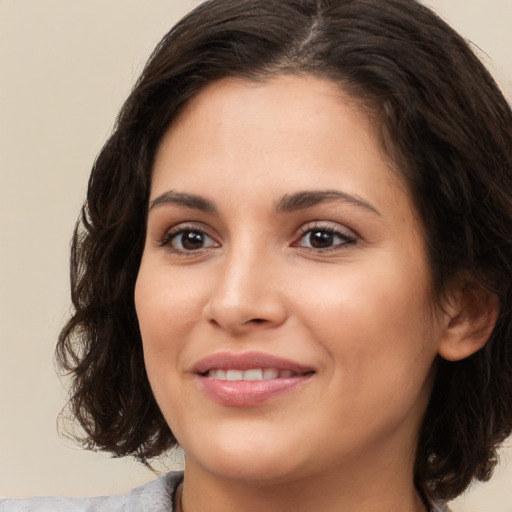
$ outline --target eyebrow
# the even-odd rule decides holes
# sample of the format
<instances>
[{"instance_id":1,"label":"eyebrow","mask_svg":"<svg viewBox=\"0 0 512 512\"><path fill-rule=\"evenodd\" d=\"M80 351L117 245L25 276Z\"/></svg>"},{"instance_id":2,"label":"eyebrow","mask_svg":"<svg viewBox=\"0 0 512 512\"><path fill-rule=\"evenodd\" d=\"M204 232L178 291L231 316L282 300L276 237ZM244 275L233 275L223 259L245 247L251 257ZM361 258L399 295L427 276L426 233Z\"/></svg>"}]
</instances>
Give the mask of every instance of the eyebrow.
<instances>
[{"instance_id":1,"label":"eyebrow","mask_svg":"<svg viewBox=\"0 0 512 512\"><path fill-rule=\"evenodd\" d=\"M290 195L286 195L274 206L277 213L287 212L306 209L325 202L337 202L348 203L362 208L376 215L381 216L380 212L368 202L357 196L334 190L326 190L322 191L303 191Z\"/></svg>"},{"instance_id":2,"label":"eyebrow","mask_svg":"<svg viewBox=\"0 0 512 512\"><path fill-rule=\"evenodd\" d=\"M163 193L150 202L149 211L153 210L155 208L165 205L174 204L209 213L217 213L217 208L213 202L201 196L194 194L172 191L173 190Z\"/></svg>"},{"instance_id":3,"label":"eyebrow","mask_svg":"<svg viewBox=\"0 0 512 512\"><path fill-rule=\"evenodd\" d=\"M325 190L323 191L301 191L290 195L286 195L279 201L275 203L275 209L276 213L283 213L306 209L315 206L324 202L340 202L352 204L380 216L380 212L368 202L357 196L334 190ZM190 193L171 191L163 193L150 202L149 211L161 206L174 204L209 213L218 213L218 210L214 202L202 196Z\"/></svg>"}]
</instances>

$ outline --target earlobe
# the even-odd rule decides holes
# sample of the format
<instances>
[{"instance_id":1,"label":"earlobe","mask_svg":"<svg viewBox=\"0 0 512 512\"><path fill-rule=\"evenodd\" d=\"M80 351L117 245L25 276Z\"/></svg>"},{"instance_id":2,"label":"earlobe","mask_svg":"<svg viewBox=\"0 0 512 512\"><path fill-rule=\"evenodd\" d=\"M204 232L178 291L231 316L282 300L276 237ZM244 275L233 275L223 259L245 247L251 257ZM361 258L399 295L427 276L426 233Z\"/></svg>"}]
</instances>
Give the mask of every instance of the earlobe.
<instances>
[{"instance_id":1,"label":"earlobe","mask_svg":"<svg viewBox=\"0 0 512 512\"><path fill-rule=\"evenodd\" d=\"M447 360L454 361L460 360L470 356L482 348L486 343L494 329L499 311L499 299L495 294L485 289L480 285L466 283L455 294L454 301L450 301L449 311L446 326L438 350L439 355Z\"/></svg>"}]
</instances>

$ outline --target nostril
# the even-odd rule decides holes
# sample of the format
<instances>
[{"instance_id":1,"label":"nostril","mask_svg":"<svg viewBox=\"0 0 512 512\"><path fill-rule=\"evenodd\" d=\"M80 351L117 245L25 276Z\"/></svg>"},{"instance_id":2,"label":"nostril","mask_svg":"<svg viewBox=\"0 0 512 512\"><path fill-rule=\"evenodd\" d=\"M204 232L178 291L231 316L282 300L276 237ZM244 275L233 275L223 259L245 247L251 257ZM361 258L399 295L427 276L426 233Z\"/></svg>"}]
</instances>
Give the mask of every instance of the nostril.
<instances>
[{"instance_id":1,"label":"nostril","mask_svg":"<svg viewBox=\"0 0 512 512\"><path fill-rule=\"evenodd\" d=\"M250 321L250 322L255 323L262 323L266 321L264 319L256 318L251 320Z\"/></svg>"}]
</instances>

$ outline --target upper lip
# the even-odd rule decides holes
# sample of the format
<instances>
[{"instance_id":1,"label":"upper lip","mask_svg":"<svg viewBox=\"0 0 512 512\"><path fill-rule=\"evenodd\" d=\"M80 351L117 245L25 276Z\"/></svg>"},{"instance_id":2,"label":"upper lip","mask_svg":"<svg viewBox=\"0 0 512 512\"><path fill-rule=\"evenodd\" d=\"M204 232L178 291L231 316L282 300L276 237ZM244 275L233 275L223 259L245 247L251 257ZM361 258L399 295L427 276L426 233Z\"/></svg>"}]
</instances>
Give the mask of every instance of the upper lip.
<instances>
[{"instance_id":1,"label":"upper lip","mask_svg":"<svg viewBox=\"0 0 512 512\"><path fill-rule=\"evenodd\" d=\"M221 352L204 357L194 365L193 370L195 373L204 374L213 369L223 369L246 370L258 368L271 368L279 370L290 370L295 373L299 374L311 372L315 369L292 360L269 354L258 352L233 353L231 352Z\"/></svg>"}]
</instances>

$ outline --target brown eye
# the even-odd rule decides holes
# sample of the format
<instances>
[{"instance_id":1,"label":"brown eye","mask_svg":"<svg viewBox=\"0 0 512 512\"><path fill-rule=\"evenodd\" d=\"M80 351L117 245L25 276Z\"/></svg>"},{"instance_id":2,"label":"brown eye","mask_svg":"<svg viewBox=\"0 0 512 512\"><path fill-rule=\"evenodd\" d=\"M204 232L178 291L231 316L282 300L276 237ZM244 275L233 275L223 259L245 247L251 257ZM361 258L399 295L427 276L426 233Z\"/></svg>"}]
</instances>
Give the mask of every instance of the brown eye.
<instances>
[{"instance_id":1,"label":"brown eye","mask_svg":"<svg viewBox=\"0 0 512 512\"><path fill-rule=\"evenodd\" d=\"M334 249L349 244L355 243L355 238L335 230L323 228L314 228L306 231L301 237L297 245L305 248L322 250L323 249Z\"/></svg>"},{"instance_id":2,"label":"brown eye","mask_svg":"<svg viewBox=\"0 0 512 512\"><path fill-rule=\"evenodd\" d=\"M334 234L329 232L323 231L313 231L309 233L309 242L312 248L324 248L331 247L334 242Z\"/></svg>"},{"instance_id":3,"label":"brown eye","mask_svg":"<svg viewBox=\"0 0 512 512\"><path fill-rule=\"evenodd\" d=\"M198 251L207 248L216 246L215 242L212 238L202 231L189 229L183 229L175 233L170 234L165 244L171 246L175 250L179 252Z\"/></svg>"}]
</instances>

